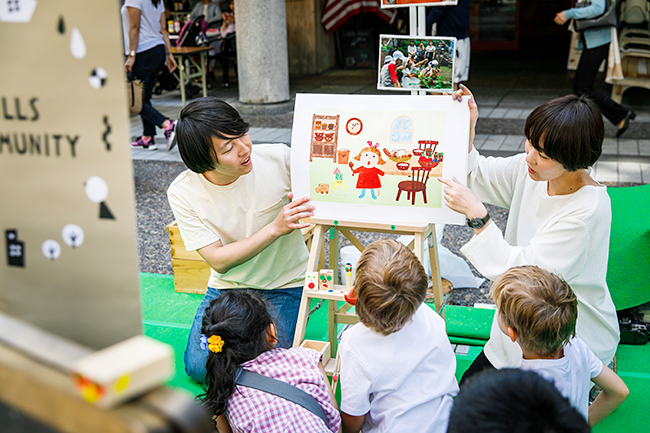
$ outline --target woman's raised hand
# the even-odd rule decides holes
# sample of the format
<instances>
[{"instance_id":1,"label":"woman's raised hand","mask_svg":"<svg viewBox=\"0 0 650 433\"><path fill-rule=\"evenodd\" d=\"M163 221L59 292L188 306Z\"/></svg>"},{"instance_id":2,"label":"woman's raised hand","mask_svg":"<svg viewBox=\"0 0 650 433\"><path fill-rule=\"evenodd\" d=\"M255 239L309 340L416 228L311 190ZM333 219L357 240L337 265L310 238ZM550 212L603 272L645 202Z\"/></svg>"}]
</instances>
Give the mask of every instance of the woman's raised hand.
<instances>
[{"instance_id":1,"label":"woman's raised hand","mask_svg":"<svg viewBox=\"0 0 650 433\"><path fill-rule=\"evenodd\" d=\"M472 146L475 134L475 130L478 118L479 117L478 108L472 93L467 87L461 84L459 89L452 93L452 99L457 100L460 104L463 96L470 96L467 103L470 110L470 135L469 140L468 153L472 150Z\"/></svg>"}]
</instances>

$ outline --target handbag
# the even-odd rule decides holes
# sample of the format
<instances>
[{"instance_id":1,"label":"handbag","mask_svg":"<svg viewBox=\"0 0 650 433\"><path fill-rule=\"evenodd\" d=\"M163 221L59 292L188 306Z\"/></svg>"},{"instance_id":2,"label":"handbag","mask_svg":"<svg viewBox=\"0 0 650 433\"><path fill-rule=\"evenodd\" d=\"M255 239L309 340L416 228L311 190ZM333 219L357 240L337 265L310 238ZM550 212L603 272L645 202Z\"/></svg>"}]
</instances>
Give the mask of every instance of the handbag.
<instances>
[{"instance_id":1,"label":"handbag","mask_svg":"<svg viewBox=\"0 0 650 433\"><path fill-rule=\"evenodd\" d=\"M139 114L142 110L142 105L144 86L144 80L133 79L129 74L129 78L127 80L127 91L129 104L129 108L130 114Z\"/></svg>"},{"instance_id":2,"label":"handbag","mask_svg":"<svg viewBox=\"0 0 650 433\"><path fill-rule=\"evenodd\" d=\"M597 17L588 19L575 19L574 24L575 30L579 32L589 29L608 27L617 27L617 21L616 0L606 0L605 12L601 15ZM582 7L589 6L592 2L582 2L576 4L576 7Z\"/></svg>"},{"instance_id":3,"label":"handbag","mask_svg":"<svg viewBox=\"0 0 650 433\"><path fill-rule=\"evenodd\" d=\"M235 381L236 385L244 386L262 391L285 399L299 405L312 413L318 417L328 426L327 418L322 407L314 397L297 387L285 382L239 368L237 372Z\"/></svg>"}]
</instances>

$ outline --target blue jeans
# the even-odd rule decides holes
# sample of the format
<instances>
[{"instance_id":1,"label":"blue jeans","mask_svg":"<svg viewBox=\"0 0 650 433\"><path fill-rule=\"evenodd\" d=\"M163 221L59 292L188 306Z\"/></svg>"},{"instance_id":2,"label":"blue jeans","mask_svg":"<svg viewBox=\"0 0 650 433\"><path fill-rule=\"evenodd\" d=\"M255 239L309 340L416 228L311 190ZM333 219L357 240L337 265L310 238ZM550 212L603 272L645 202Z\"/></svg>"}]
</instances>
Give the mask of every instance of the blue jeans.
<instances>
[{"instance_id":1,"label":"blue jeans","mask_svg":"<svg viewBox=\"0 0 650 433\"><path fill-rule=\"evenodd\" d=\"M132 76L136 78L144 81L143 98L142 110L140 115L143 125L143 135L152 137L156 135L156 126L162 127L163 122L168 119L152 106L151 101L152 92L156 84L159 73L165 65L166 54L165 53L165 45L158 45L150 49L137 54L135 62L132 68Z\"/></svg>"},{"instance_id":2,"label":"blue jeans","mask_svg":"<svg viewBox=\"0 0 650 433\"><path fill-rule=\"evenodd\" d=\"M247 289L227 289L231 290L248 290L257 294L265 300L269 307L269 311L275 323L278 335L278 342L277 347L288 348L292 346L302 294L303 287L267 290ZM208 290L197 310L189 335L184 357L185 371L194 380L201 383L205 382L206 374L207 351L200 348L200 338L203 318L206 310L212 300L217 298L223 291L208 287Z\"/></svg>"}]
</instances>

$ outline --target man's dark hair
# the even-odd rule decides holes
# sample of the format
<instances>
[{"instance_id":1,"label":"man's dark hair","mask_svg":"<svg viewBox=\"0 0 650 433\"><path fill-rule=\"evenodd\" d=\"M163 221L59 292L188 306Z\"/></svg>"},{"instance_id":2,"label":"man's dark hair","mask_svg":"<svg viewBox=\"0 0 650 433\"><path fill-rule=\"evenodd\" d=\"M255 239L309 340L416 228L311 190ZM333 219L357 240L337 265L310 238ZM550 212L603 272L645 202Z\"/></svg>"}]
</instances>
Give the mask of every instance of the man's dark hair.
<instances>
[{"instance_id":1,"label":"man's dark hair","mask_svg":"<svg viewBox=\"0 0 650 433\"><path fill-rule=\"evenodd\" d=\"M460 391L456 398L450 415L447 433L465 433L469 432L492 433L590 433L590 428L586 419L561 394L553 384L535 372L515 369L502 369L482 372L472 377Z\"/></svg>"},{"instance_id":2,"label":"man's dark hair","mask_svg":"<svg viewBox=\"0 0 650 433\"><path fill-rule=\"evenodd\" d=\"M212 138L227 139L240 137L248 132L249 124L242 119L237 110L225 102L213 97L207 97L194 100L181 110L179 119L176 125L176 138L182 160L189 169L196 173L202 173L215 169L218 161Z\"/></svg>"},{"instance_id":3,"label":"man's dark hair","mask_svg":"<svg viewBox=\"0 0 650 433\"><path fill-rule=\"evenodd\" d=\"M539 106L528 116L525 126L525 135L533 147L548 157L560 163L569 171L574 171L592 166L601 155L604 136L604 124L600 110L593 101L584 96L567 95L547 102Z\"/></svg>"}]
</instances>

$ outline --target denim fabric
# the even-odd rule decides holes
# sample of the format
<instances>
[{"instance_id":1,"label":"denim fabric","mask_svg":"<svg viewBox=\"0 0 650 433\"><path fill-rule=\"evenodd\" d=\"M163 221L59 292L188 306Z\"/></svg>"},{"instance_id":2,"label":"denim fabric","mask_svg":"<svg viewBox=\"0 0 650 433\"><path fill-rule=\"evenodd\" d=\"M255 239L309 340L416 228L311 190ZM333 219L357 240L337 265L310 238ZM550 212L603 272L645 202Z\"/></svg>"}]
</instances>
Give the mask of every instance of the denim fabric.
<instances>
[{"instance_id":1,"label":"denim fabric","mask_svg":"<svg viewBox=\"0 0 650 433\"><path fill-rule=\"evenodd\" d=\"M231 290L250 290L266 300L269 307L269 311L275 323L278 335L278 348L288 348L292 346L302 293L302 287L291 288L267 290L247 289L227 289ZM207 351L200 348L200 339L203 316L211 301L219 296L224 291L209 287L197 311L189 334L188 341L184 356L185 370L190 377L200 383L205 382L206 372Z\"/></svg>"},{"instance_id":2,"label":"denim fabric","mask_svg":"<svg viewBox=\"0 0 650 433\"><path fill-rule=\"evenodd\" d=\"M132 76L137 79L143 80L144 82L142 111L139 113L144 127L143 135L152 137L156 135L156 126L162 127L163 122L168 119L152 106L150 101L159 73L165 65L165 45L159 45L136 55L135 62L132 67Z\"/></svg>"}]
</instances>

